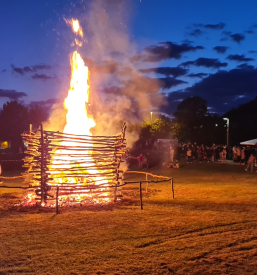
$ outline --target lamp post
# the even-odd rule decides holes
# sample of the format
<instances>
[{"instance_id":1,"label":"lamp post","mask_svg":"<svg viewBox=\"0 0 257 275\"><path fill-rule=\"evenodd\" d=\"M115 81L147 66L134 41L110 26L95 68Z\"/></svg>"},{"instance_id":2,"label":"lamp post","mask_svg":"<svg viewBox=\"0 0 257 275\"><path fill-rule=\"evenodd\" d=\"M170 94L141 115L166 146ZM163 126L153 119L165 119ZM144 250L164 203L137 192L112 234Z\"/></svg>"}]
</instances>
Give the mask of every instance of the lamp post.
<instances>
[{"instance_id":1,"label":"lamp post","mask_svg":"<svg viewBox=\"0 0 257 275\"><path fill-rule=\"evenodd\" d=\"M152 122L152 118L153 112L150 112L151 118L151 124Z\"/></svg>"},{"instance_id":2,"label":"lamp post","mask_svg":"<svg viewBox=\"0 0 257 275\"><path fill-rule=\"evenodd\" d=\"M227 148L229 144L229 119L228 118L224 118L222 119L226 121L227 131Z\"/></svg>"}]
</instances>

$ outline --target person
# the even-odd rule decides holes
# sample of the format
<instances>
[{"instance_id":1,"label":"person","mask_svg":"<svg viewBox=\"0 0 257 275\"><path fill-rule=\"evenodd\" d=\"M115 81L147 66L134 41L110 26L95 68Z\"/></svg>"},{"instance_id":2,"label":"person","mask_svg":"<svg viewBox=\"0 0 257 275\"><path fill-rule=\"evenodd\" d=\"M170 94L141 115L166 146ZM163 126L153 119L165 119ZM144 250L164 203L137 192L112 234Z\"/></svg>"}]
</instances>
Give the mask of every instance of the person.
<instances>
[{"instance_id":1,"label":"person","mask_svg":"<svg viewBox=\"0 0 257 275\"><path fill-rule=\"evenodd\" d=\"M226 161L227 151L226 152L226 147L224 147L222 153L222 161Z\"/></svg>"},{"instance_id":2,"label":"person","mask_svg":"<svg viewBox=\"0 0 257 275\"><path fill-rule=\"evenodd\" d=\"M198 162L201 163L202 159L202 153L201 148L198 148L197 155L198 153Z\"/></svg>"},{"instance_id":3,"label":"person","mask_svg":"<svg viewBox=\"0 0 257 275\"><path fill-rule=\"evenodd\" d=\"M142 161L142 168L143 170L148 169L148 161L147 156L143 156Z\"/></svg>"},{"instance_id":4,"label":"person","mask_svg":"<svg viewBox=\"0 0 257 275\"><path fill-rule=\"evenodd\" d=\"M237 161L240 165L241 163L241 152L240 147L237 147Z\"/></svg>"},{"instance_id":5,"label":"person","mask_svg":"<svg viewBox=\"0 0 257 275\"><path fill-rule=\"evenodd\" d=\"M241 152L241 162L243 166L245 163L245 148L243 148Z\"/></svg>"},{"instance_id":6,"label":"person","mask_svg":"<svg viewBox=\"0 0 257 275\"><path fill-rule=\"evenodd\" d=\"M244 170L247 171L248 171L248 168L251 167L251 172L253 172L253 168L256 161L256 158L254 154L251 154L248 160L248 164L246 169Z\"/></svg>"},{"instance_id":7,"label":"person","mask_svg":"<svg viewBox=\"0 0 257 275\"><path fill-rule=\"evenodd\" d=\"M187 163L192 163L192 158L191 160L192 155L192 151L191 151L190 147L188 147L187 154Z\"/></svg>"},{"instance_id":8,"label":"person","mask_svg":"<svg viewBox=\"0 0 257 275\"><path fill-rule=\"evenodd\" d=\"M142 167L142 165L143 155L141 154L137 157L139 169L143 168Z\"/></svg>"},{"instance_id":9,"label":"person","mask_svg":"<svg viewBox=\"0 0 257 275\"><path fill-rule=\"evenodd\" d=\"M235 145L232 150L233 154L233 161L236 162L237 158L237 150Z\"/></svg>"},{"instance_id":10,"label":"person","mask_svg":"<svg viewBox=\"0 0 257 275\"><path fill-rule=\"evenodd\" d=\"M173 162L174 156L174 150L172 146L170 149L170 162L174 163Z\"/></svg>"}]
</instances>

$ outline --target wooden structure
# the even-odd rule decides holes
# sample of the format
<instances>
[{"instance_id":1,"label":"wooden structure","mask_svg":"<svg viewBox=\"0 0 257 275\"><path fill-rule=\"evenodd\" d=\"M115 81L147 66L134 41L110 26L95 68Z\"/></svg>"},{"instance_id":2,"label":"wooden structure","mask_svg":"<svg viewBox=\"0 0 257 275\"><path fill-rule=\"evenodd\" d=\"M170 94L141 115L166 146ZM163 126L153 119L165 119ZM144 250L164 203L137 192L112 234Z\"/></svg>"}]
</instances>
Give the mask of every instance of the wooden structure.
<instances>
[{"instance_id":1,"label":"wooden structure","mask_svg":"<svg viewBox=\"0 0 257 275\"><path fill-rule=\"evenodd\" d=\"M124 124L120 134L116 136L94 136L76 135L51 131L44 131L42 124L37 134L30 129L30 133L22 135L27 147L26 153L27 155L24 159L24 165L28 170L25 178L25 182L31 189L34 194L27 197L27 203L32 205L36 202L41 205L55 206L58 205L71 205L92 202L109 201L111 197L116 198L116 187L120 186L121 172L120 167L121 159L125 152L126 147L125 140L126 125Z\"/></svg>"}]
</instances>

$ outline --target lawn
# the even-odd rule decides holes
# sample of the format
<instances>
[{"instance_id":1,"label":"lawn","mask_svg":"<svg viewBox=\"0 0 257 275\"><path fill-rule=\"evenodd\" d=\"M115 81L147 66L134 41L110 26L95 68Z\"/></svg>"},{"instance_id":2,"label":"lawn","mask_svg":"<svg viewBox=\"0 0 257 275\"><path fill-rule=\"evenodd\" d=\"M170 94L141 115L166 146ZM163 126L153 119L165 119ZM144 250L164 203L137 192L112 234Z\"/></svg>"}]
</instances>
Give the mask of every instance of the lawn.
<instances>
[{"instance_id":1,"label":"lawn","mask_svg":"<svg viewBox=\"0 0 257 275\"><path fill-rule=\"evenodd\" d=\"M173 169L165 170L157 168L149 170L156 174L174 177L175 199L172 199L170 183L150 183L148 194L143 193L143 200L144 210L140 210L139 201L138 186L134 186L133 197L124 201L107 205L67 209L60 209L61 215L56 215L54 211L45 211L40 209L16 208L12 207L8 210L0 205L0 274L257 274L257 173L244 172L244 166L217 163L187 164L180 169ZM0 189L1 196L7 200L21 195L20 191L13 194ZM143 178L143 176L127 174L126 179L131 180Z\"/></svg>"}]
</instances>

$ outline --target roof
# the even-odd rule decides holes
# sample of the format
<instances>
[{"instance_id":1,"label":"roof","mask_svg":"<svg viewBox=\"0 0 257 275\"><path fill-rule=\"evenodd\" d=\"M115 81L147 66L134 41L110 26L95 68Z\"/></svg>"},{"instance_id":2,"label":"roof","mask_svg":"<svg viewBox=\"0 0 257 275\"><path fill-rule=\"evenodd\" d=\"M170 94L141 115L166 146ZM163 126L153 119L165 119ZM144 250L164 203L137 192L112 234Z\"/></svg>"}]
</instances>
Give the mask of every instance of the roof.
<instances>
[{"instance_id":1,"label":"roof","mask_svg":"<svg viewBox=\"0 0 257 275\"><path fill-rule=\"evenodd\" d=\"M254 139L246 141L240 143L240 145L257 145L257 139Z\"/></svg>"}]
</instances>

